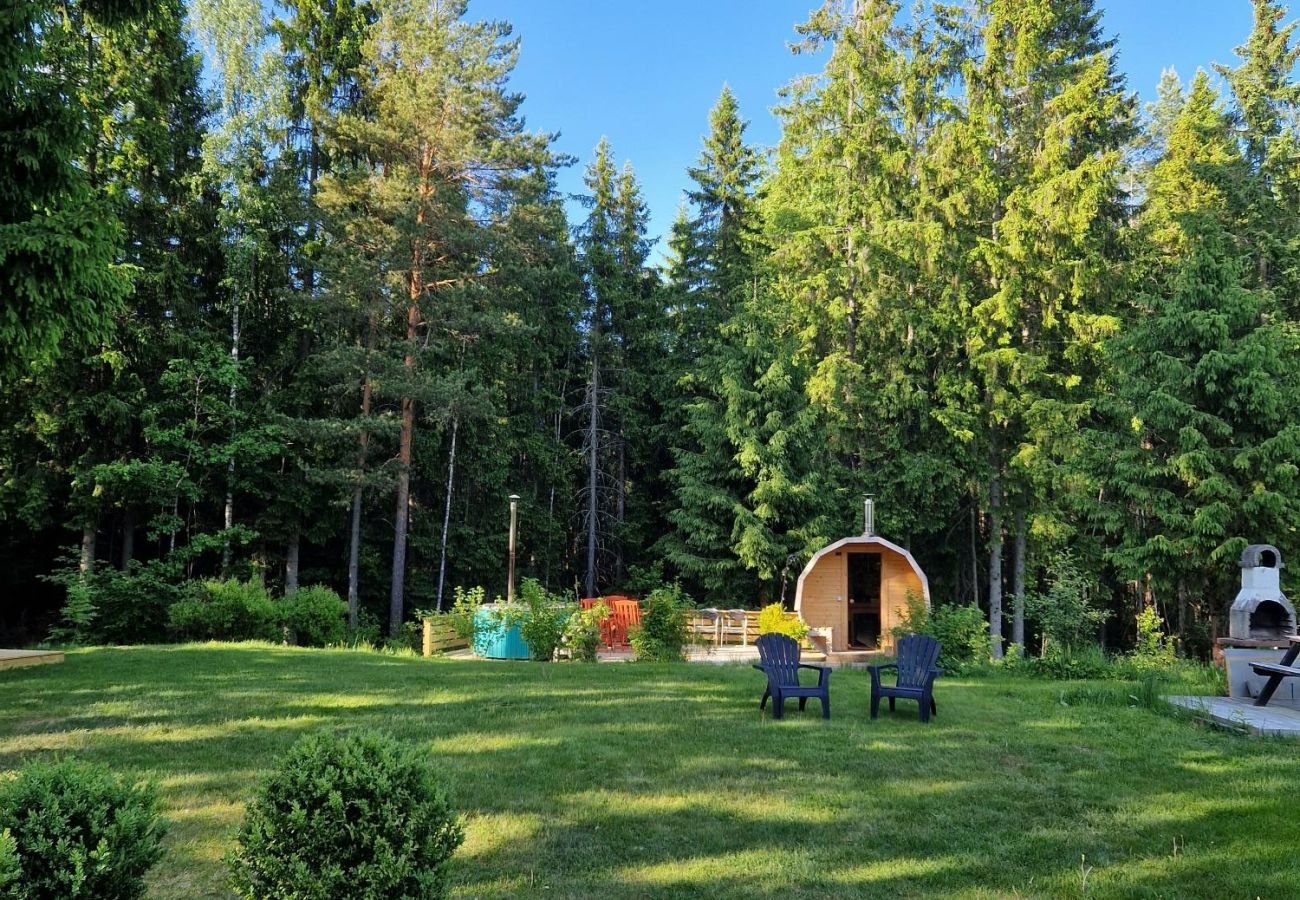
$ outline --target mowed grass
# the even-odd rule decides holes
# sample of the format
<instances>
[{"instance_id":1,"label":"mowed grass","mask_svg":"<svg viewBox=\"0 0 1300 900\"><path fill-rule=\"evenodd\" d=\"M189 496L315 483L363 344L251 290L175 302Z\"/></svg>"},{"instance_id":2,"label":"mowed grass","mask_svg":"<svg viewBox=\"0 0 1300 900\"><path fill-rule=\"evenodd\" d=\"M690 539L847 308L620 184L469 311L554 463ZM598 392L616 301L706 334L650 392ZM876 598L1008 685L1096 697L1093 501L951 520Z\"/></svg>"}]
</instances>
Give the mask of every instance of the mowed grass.
<instances>
[{"instance_id":1,"label":"mowed grass","mask_svg":"<svg viewBox=\"0 0 1300 900\"><path fill-rule=\"evenodd\" d=\"M1061 700L1110 690L1006 678L941 681L938 719L923 727L911 702L870 722L866 673L841 671L832 676L833 719L791 708L781 723L757 712L762 676L746 667L451 662L353 651L309 651L255 644L74 651L63 665L0 673L0 770L40 758L78 756L160 784L170 825L166 857L150 878L152 897L227 897L224 861L245 802L277 756L299 735L315 729L380 728L424 748L446 768L469 831L453 872L456 897L1241 897L1289 898L1300 894L1300 747L1219 733L1147 709Z\"/></svg>"}]
</instances>

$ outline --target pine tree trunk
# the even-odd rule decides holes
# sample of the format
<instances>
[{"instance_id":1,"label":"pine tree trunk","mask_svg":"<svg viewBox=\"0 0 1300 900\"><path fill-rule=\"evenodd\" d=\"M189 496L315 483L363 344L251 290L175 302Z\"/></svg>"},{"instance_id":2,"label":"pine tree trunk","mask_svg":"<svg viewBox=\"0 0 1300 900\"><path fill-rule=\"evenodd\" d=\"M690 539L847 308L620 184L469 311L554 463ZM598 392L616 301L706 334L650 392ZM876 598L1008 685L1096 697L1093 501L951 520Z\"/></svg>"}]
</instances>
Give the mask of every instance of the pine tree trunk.
<instances>
[{"instance_id":1,"label":"pine tree trunk","mask_svg":"<svg viewBox=\"0 0 1300 900\"><path fill-rule=\"evenodd\" d=\"M232 453L227 465L227 490L224 511L224 526L226 533L224 537L221 566L223 575L228 575L231 563L231 545L229 533L234 521L233 494L236 463ZM230 355L237 372L240 356L240 339L241 333L239 300L236 296L232 309L231 328L231 344ZM229 394L229 402L230 412L233 418L237 397L237 383L232 379ZM234 435L232 431L232 444Z\"/></svg>"},{"instance_id":2,"label":"pine tree trunk","mask_svg":"<svg viewBox=\"0 0 1300 900\"><path fill-rule=\"evenodd\" d=\"M995 472L990 481L990 495L988 513L989 539L989 584L988 588L989 610L989 631L991 655L995 659L1001 659L1003 655L1002 626L1003 578L1002 572L1003 558L1002 496L1001 476Z\"/></svg>"},{"instance_id":3,"label":"pine tree trunk","mask_svg":"<svg viewBox=\"0 0 1300 900\"><path fill-rule=\"evenodd\" d=\"M348 583L347 596L349 626L354 629L358 627L359 611L359 550L361 526L362 500L362 488L359 483L354 489L352 497L349 542Z\"/></svg>"},{"instance_id":4,"label":"pine tree trunk","mask_svg":"<svg viewBox=\"0 0 1300 900\"><path fill-rule=\"evenodd\" d=\"M94 574L97 532L96 522L88 521L83 526L79 567L80 578L84 581L88 579Z\"/></svg>"},{"instance_id":5,"label":"pine tree trunk","mask_svg":"<svg viewBox=\"0 0 1300 900\"><path fill-rule=\"evenodd\" d=\"M299 578L300 533L296 528L286 543L284 592L287 596L297 591Z\"/></svg>"},{"instance_id":6,"label":"pine tree trunk","mask_svg":"<svg viewBox=\"0 0 1300 900\"><path fill-rule=\"evenodd\" d=\"M133 559L134 549L135 517L132 509L128 507L123 510L121 558L121 571L127 571Z\"/></svg>"},{"instance_id":7,"label":"pine tree trunk","mask_svg":"<svg viewBox=\"0 0 1300 900\"><path fill-rule=\"evenodd\" d=\"M599 413L598 409L599 367L593 346L591 381L588 394L588 429L587 440L588 462L588 485L586 535L586 573L585 587L587 598L596 596L597 577L596 568L597 559L598 491Z\"/></svg>"},{"instance_id":8,"label":"pine tree trunk","mask_svg":"<svg viewBox=\"0 0 1300 900\"><path fill-rule=\"evenodd\" d=\"M1177 632L1180 644L1184 641L1185 637L1188 600L1188 591L1184 580L1179 579L1177 586L1177 601L1178 605L1177 616Z\"/></svg>"},{"instance_id":9,"label":"pine tree trunk","mask_svg":"<svg viewBox=\"0 0 1300 900\"><path fill-rule=\"evenodd\" d=\"M414 421L414 399L407 395L401 401L401 433L399 447L399 468L394 527L394 540L389 619L389 636L395 638L399 636L404 616L404 579L406 560L409 513L410 478ZM408 349L403 362L408 382L414 381L415 360L414 351L419 317L418 301L420 288L418 276L413 272L410 285L411 297L407 320L407 333Z\"/></svg>"},{"instance_id":10,"label":"pine tree trunk","mask_svg":"<svg viewBox=\"0 0 1300 900\"><path fill-rule=\"evenodd\" d=\"M348 590L347 602L350 627L354 629L358 626L359 608L359 551L361 531L361 518L364 495L363 479L367 463L369 433L364 421L359 439L360 447L358 455L358 481L354 488L352 499L349 539ZM362 384L361 415L363 420L368 418L371 406L372 390L370 375L371 356L374 350L376 341L376 317L372 306L368 316L366 344L366 358Z\"/></svg>"},{"instance_id":11,"label":"pine tree trunk","mask_svg":"<svg viewBox=\"0 0 1300 900\"><path fill-rule=\"evenodd\" d=\"M1027 535L1024 509L1016 509L1014 524L1015 533L1014 542L1013 581L1012 588L1014 604L1013 608L1012 641L1016 646L1019 654L1023 655L1025 643L1025 571L1027 547Z\"/></svg>"},{"instance_id":12,"label":"pine tree trunk","mask_svg":"<svg viewBox=\"0 0 1300 900\"><path fill-rule=\"evenodd\" d=\"M439 572L436 605L436 610L442 613L444 592L447 556L447 544L454 483L456 453L458 429L458 417L453 417L450 443L443 526L441 538Z\"/></svg>"},{"instance_id":13,"label":"pine tree trunk","mask_svg":"<svg viewBox=\"0 0 1300 900\"><path fill-rule=\"evenodd\" d=\"M618 481L616 497L616 519L618 530L614 540L615 548L615 578L621 583L625 573L625 565L623 541L623 529L626 519L626 445L625 436L620 428L618 444Z\"/></svg>"},{"instance_id":14,"label":"pine tree trunk","mask_svg":"<svg viewBox=\"0 0 1300 900\"><path fill-rule=\"evenodd\" d=\"M980 514L977 502L972 502L970 513L970 549L971 604L977 608L980 606L979 575L978 570L979 544L979 530L978 523Z\"/></svg>"}]
</instances>

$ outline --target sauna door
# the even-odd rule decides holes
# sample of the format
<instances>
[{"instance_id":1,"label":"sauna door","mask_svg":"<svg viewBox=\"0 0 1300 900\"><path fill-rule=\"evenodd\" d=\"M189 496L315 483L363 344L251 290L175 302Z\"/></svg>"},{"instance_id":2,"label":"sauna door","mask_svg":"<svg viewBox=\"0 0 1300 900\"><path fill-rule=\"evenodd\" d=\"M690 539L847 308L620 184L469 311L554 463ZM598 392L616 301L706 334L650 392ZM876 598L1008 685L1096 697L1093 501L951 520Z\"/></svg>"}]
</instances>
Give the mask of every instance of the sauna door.
<instances>
[{"instance_id":1,"label":"sauna door","mask_svg":"<svg viewBox=\"0 0 1300 900\"><path fill-rule=\"evenodd\" d=\"M848 649L877 649L880 643L881 629L881 606L882 558L880 553L851 553L847 555L848 619Z\"/></svg>"}]
</instances>

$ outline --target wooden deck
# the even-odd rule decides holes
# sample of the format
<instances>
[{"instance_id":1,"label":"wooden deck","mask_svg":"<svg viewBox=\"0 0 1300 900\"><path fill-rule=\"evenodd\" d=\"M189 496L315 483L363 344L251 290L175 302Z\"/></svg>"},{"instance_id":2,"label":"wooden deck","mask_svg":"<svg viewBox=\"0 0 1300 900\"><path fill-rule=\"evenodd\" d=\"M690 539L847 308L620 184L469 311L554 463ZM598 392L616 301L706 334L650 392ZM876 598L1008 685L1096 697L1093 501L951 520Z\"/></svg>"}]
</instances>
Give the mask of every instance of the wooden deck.
<instances>
[{"instance_id":1,"label":"wooden deck","mask_svg":"<svg viewBox=\"0 0 1300 900\"><path fill-rule=\"evenodd\" d=\"M36 650L18 650L0 649L0 670L40 665L64 663L64 653L60 651Z\"/></svg>"},{"instance_id":2,"label":"wooden deck","mask_svg":"<svg viewBox=\"0 0 1300 900\"><path fill-rule=\"evenodd\" d=\"M1191 711L1198 717L1218 726L1252 734L1277 737L1300 738L1300 701L1275 696L1267 706L1257 707L1248 699L1213 696L1166 696L1165 700L1174 705Z\"/></svg>"}]
</instances>

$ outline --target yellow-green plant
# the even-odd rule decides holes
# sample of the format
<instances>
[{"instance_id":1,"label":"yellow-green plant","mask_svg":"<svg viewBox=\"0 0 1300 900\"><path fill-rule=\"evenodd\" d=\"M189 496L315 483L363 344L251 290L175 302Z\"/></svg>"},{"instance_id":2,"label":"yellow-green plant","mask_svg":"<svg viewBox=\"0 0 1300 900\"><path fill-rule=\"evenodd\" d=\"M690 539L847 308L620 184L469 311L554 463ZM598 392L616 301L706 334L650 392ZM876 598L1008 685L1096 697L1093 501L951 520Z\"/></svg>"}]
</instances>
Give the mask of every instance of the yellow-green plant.
<instances>
[{"instance_id":1,"label":"yellow-green plant","mask_svg":"<svg viewBox=\"0 0 1300 900\"><path fill-rule=\"evenodd\" d=\"M775 633L784 634L798 641L803 640L809 632L809 626L801 619L787 612L781 604L773 603L763 608L760 613L758 621L759 634Z\"/></svg>"},{"instance_id":2,"label":"yellow-green plant","mask_svg":"<svg viewBox=\"0 0 1300 900\"><path fill-rule=\"evenodd\" d=\"M1134 669L1141 673L1172 669L1176 662L1176 653L1173 640L1165 635L1161 617L1153 605L1139 611L1136 617L1137 642L1130 656L1130 662Z\"/></svg>"}]
</instances>

